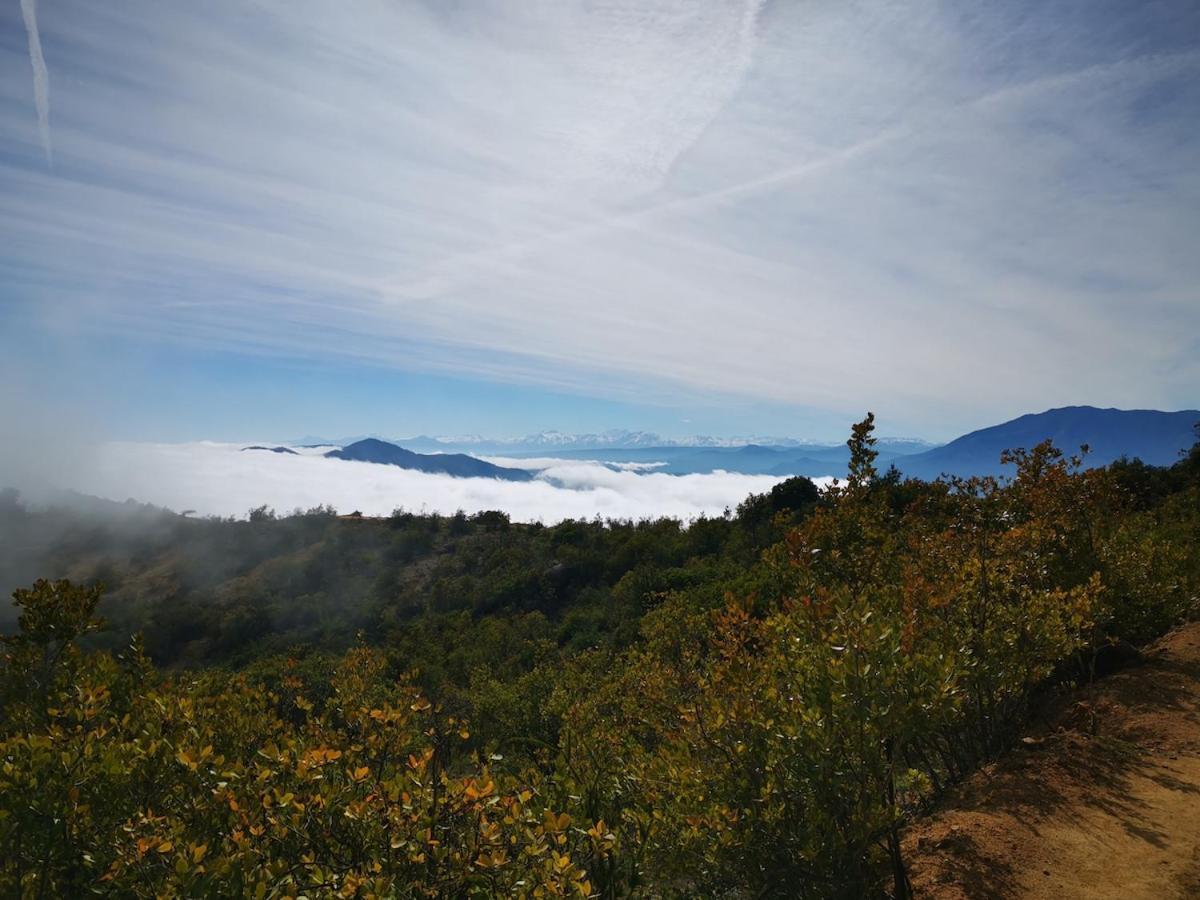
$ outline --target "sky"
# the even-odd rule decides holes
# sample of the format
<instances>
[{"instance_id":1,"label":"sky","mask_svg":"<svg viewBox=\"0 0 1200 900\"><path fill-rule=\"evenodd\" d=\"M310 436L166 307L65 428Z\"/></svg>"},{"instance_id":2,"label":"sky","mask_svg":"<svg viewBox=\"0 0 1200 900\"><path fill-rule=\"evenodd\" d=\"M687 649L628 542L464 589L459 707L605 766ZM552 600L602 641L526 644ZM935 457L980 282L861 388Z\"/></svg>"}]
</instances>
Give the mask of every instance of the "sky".
<instances>
[{"instance_id":1,"label":"sky","mask_svg":"<svg viewBox=\"0 0 1200 900\"><path fill-rule=\"evenodd\" d=\"M523 434L540 430L648 429L667 436L755 433L843 441L849 424L874 409L882 433L941 440L1024 413L1068 404L1173 409L1195 406L1200 386L1200 6L1192 0L964 0L902 3L883 0L521 0L355 0L337 3L299 0L0 1L0 415L30 435L41 428L133 441L286 440L302 435Z\"/></svg>"}]
</instances>

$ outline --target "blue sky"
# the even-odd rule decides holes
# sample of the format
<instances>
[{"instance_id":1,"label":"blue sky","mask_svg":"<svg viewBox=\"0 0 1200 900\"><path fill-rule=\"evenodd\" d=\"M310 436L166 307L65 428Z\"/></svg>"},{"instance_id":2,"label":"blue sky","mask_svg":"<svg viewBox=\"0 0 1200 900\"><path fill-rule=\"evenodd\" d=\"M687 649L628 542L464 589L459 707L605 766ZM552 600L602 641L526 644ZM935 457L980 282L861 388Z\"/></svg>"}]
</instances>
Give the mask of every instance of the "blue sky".
<instances>
[{"instance_id":1,"label":"blue sky","mask_svg":"<svg viewBox=\"0 0 1200 900\"><path fill-rule=\"evenodd\" d=\"M839 439L864 409L875 409L884 432L940 439L1028 411L1072 403L1161 408L1195 407L1200 384L1200 8L1193 2L681 2L309 2L1 0L0 34L0 412L10 421L34 407L116 438L164 440L473 432L505 437L543 429L645 428L668 435L756 433ZM27 25L35 19L46 73L42 83Z\"/></svg>"}]
</instances>

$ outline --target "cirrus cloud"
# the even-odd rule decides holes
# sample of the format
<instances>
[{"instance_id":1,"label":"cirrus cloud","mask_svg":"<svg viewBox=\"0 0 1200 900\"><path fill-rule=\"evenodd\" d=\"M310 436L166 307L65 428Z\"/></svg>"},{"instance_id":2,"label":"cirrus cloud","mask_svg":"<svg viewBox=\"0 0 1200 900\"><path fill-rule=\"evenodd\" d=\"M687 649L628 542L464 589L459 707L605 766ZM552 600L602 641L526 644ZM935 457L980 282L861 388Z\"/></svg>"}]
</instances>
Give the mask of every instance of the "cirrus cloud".
<instances>
[{"instance_id":1,"label":"cirrus cloud","mask_svg":"<svg viewBox=\"0 0 1200 900\"><path fill-rule=\"evenodd\" d=\"M357 369L378 366L612 397L851 411L884 409L903 431L948 435L1047 405L1188 406L1200 386L1200 255L1196 254L1200 7L1193 0L987 3L760 3L755 0L560 0L327 4L316 0L60 2L37 10L54 92L54 171L47 171L28 107L30 50L13 4L1 10L0 97L0 335L20 350L39 329L233 351L251 358L297 358Z\"/></svg>"}]
</instances>

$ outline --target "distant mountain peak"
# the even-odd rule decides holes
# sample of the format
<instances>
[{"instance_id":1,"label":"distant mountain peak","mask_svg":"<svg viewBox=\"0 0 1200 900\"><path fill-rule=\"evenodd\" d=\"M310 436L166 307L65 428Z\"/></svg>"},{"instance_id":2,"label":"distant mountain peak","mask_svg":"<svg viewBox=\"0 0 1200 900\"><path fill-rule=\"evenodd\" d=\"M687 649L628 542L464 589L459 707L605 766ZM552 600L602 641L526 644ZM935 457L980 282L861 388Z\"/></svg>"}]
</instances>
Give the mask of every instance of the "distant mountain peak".
<instances>
[{"instance_id":1,"label":"distant mountain peak","mask_svg":"<svg viewBox=\"0 0 1200 900\"><path fill-rule=\"evenodd\" d=\"M939 448L901 458L896 464L905 474L933 479L942 474L965 475L1006 474L999 457L1003 451L1021 448L1029 449L1048 439L1059 449L1067 453L1076 453L1085 443L1090 450L1084 461L1087 466L1106 465L1122 457L1137 458L1150 465L1170 465L1195 443L1194 425L1200 418L1198 409L1169 412L1142 409L1128 410L1087 406L1066 406L1023 415L1006 422L972 431Z\"/></svg>"},{"instance_id":2,"label":"distant mountain peak","mask_svg":"<svg viewBox=\"0 0 1200 900\"><path fill-rule=\"evenodd\" d=\"M350 461L396 466L400 468L434 474L441 474L457 477L491 478L509 481L530 481L534 475L527 470L498 466L468 455L451 453L421 454L377 438L365 438L346 446L323 454L328 458Z\"/></svg>"}]
</instances>

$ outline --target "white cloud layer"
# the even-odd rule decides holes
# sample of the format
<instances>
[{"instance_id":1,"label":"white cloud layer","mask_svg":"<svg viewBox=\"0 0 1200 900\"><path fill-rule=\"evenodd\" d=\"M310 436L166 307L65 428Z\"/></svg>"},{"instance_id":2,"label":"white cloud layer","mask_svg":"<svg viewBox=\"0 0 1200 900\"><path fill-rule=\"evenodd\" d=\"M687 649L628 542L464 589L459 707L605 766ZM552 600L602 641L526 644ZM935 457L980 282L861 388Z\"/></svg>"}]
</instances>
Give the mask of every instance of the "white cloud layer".
<instances>
[{"instance_id":1,"label":"white cloud layer","mask_svg":"<svg viewBox=\"0 0 1200 900\"><path fill-rule=\"evenodd\" d=\"M603 463L573 460L496 460L542 471L533 482L510 482L479 478L463 479L411 471L391 466L324 459L316 449L296 455L241 450L242 444L198 442L177 444L109 443L99 449L94 464L81 471L77 482L63 486L115 500L131 498L181 511L191 509L202 515L239 516L264 503L282 513L329 503L343 513L357 510L367 515L389 515L397 506L416 512L504 510L516 521L556 522L568 518L640 519L667 516L688 520L700 515L719 515L727 508L735 508L748 494L768 491L781 478L722 472L676 476L662 473L616 470Z\"/></svg>"}]
</instances>

